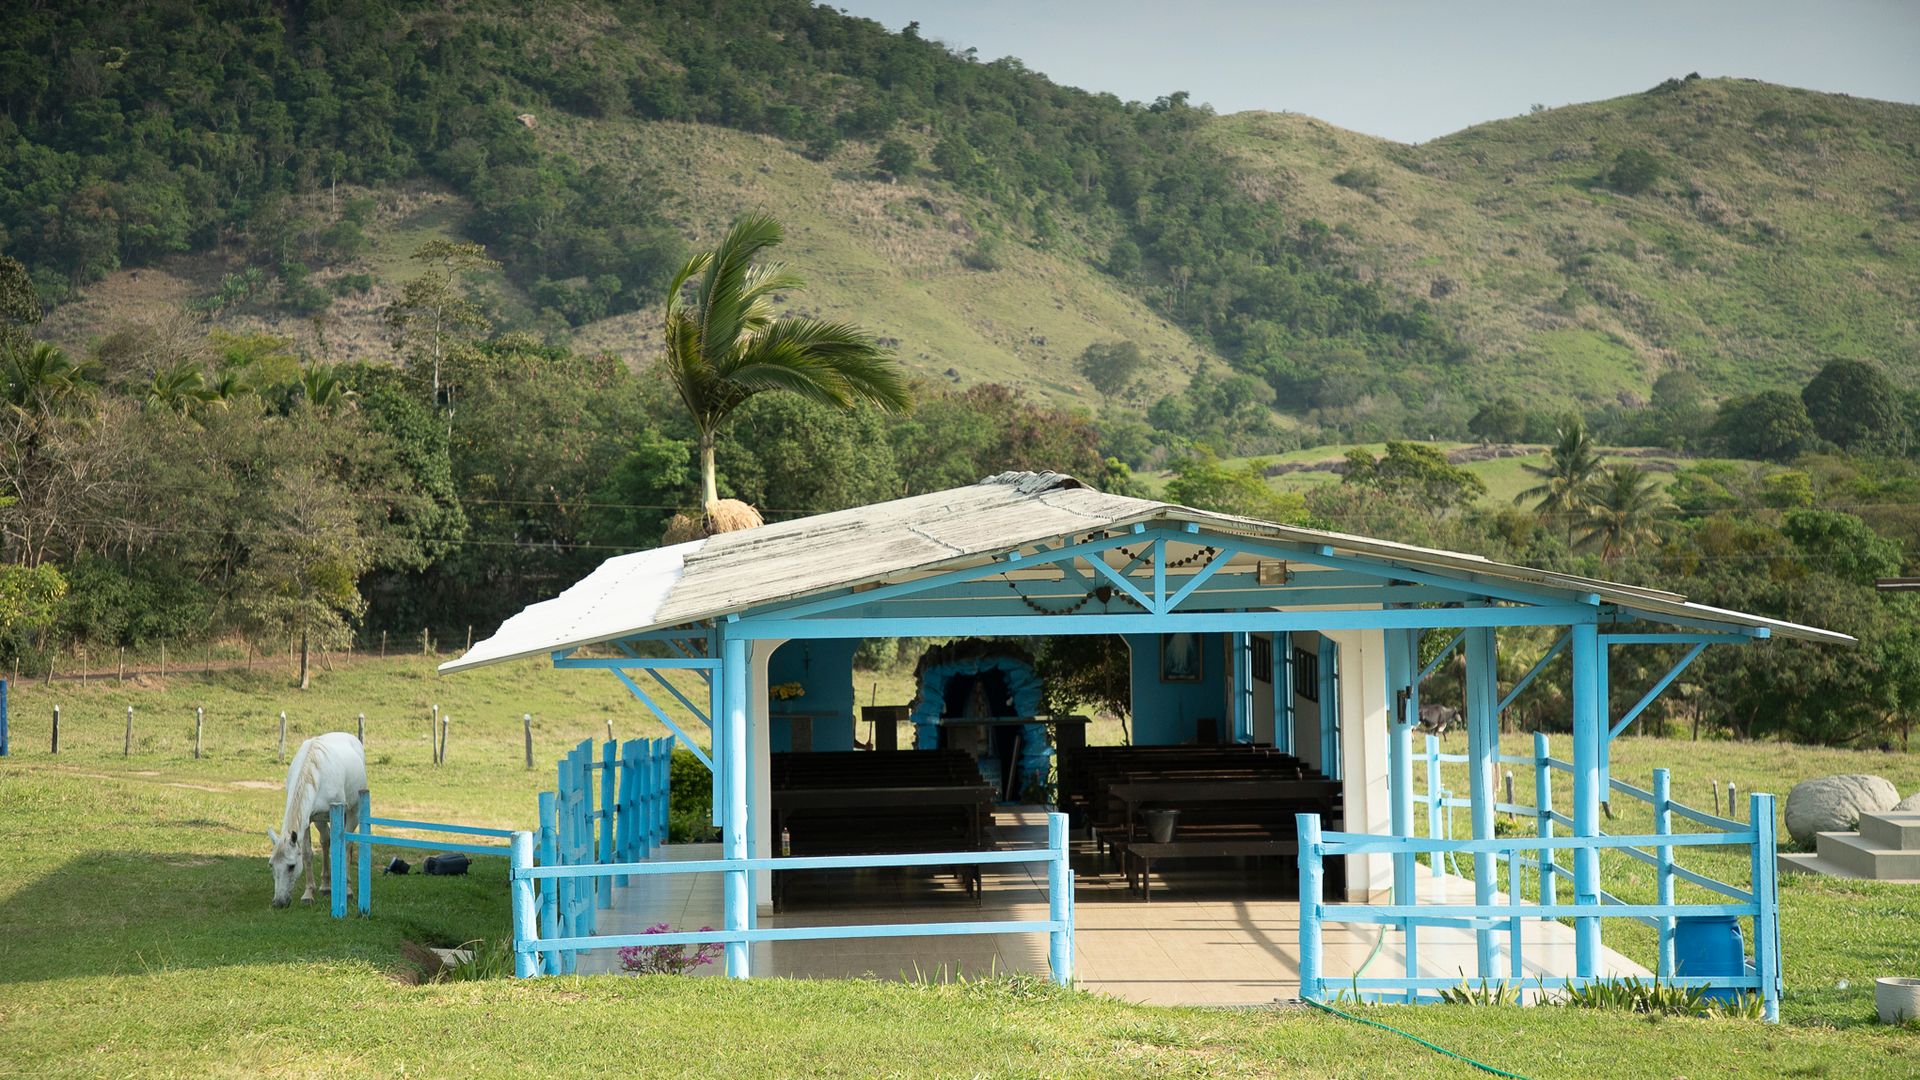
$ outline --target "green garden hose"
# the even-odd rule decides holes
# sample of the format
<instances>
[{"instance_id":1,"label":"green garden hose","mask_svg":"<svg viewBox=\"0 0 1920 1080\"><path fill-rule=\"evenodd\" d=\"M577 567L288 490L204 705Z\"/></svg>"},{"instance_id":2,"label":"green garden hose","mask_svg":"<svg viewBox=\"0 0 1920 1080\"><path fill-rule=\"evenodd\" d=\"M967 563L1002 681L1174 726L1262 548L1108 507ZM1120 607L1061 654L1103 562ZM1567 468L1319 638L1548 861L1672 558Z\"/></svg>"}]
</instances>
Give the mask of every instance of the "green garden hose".
<instances>
[{"instance_id":1,"label":"green garden hose","mask_svg":"<svg viewBox=\"0 0 1920 1080\"><path fill-rule=\"evenodd\" d=\"M1491 1066L1442 1047L1423 1038L1385 1024L1353 1015L1311 999L1305 999L1305 1004L1338 1017L1380 1029L1411 1040L1447 1057L1453 1058L1488 1073L1513 1080L1528 1080L1523 1076Z\"/></svg>"}]
</instances>

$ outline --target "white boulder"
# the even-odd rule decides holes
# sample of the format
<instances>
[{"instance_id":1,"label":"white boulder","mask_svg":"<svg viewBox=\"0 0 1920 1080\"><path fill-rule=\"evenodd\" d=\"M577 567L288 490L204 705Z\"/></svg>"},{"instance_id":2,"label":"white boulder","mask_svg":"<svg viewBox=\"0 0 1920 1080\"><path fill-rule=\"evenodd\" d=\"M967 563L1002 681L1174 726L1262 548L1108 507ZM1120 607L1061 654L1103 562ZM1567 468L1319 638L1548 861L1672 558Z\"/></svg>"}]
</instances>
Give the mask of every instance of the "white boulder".
<instances>
[{"instance_id":1,"label":"white boulder","mask_svg":"<svg viewBox=\"0 0 1920 1080\"><path fill-rule=\"evenodd\" d=\"M1897 812L1908 813L1920 813L1920 791L1898 802L1892 809Z\"/></svg>"},{"instance_id":2,"label":"white boulder","mask_svg":"<svg viewBox=\"0 0 1920 1080\"><path fill-rule=\"evenodd\" d=\"M1822 777L1796 784L1787 795L1785 818L1788 831L1794 840L1803 845L1811 844L1816 833L1831 831L1852 831L1862 814L1888 810L1901 800L1899 792L1890 781L1878 776L1857 774Z\"/></svg>"}]
</instances>

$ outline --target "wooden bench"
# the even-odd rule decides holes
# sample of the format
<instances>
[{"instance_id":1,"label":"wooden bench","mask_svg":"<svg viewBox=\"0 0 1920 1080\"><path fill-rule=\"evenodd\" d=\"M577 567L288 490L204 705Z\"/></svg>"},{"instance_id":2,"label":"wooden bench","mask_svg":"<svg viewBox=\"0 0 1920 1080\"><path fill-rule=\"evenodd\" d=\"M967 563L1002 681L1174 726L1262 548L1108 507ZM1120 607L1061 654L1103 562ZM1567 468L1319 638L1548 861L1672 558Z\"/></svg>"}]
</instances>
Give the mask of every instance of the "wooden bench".
<instances>
[{"instance_id":1,"label":"wooden bench","mask_svg":"<svg viewBox=\"0 0 1920 1080\"><path fill-rule=\"evenodd\" d=\"M770 774L774 836L786 855L876 855L988 849L993 806L992 789L984 783L972 759L960 752L921 751L890 753L844 752L772 754ZM978 897L981 881L978 865L951 866L968 896ZM776 871L772 877L775 909L783 907L787 878L797 871Z\"/></svg>"},{"instance_id":2,"label":"wooden bench","mask_svg":"<svg viewBox=\"0 0 1920 1080\"><path fill-rule=\"evenodd\" d=\"M1238 835L1225 833L1218 835L1204 835L1162 843L1131 841L1125 847L1126 873L1129 890L1139 892L1143 899L1150 901L1152 863L1158 859L1213 857L1252 857L1293 856L1298 854L1297 838L1282 838L1276 835Z\"/></svg>"}]
</instances>

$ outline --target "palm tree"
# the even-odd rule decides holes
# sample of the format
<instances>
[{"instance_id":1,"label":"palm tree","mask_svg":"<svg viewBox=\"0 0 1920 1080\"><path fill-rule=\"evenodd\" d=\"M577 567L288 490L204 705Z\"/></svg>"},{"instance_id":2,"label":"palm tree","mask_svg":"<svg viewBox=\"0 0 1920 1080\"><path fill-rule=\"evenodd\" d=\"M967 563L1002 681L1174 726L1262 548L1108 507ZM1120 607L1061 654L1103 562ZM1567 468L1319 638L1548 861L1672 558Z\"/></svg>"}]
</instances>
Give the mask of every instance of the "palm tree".
<instances>
[{"instance_id":1,"label":"palm tree","mask_svg":"<svg viewBox=\"0 0 1920 1080\"><path fill-rule=\"evenodd\" d=\"M1583 524L1579 544L1591 546L1597 543L1603 560L1610 561L1617 555L1628 552L1642 542L1655 542L1659 538L1655 528L1656 514L1660 504L1660 489L1657 480L1636 465L1621 465L1613 468L1594 482L1587 496L1589 518Z\"/></svg>"},{"instance_id":2,"label":"palm tree","mask_svg":"<svg viewBox=\"0 0 1920 1080\"><path fill-rule=\"evenodd\" d=\"M197 361L187 360L174 367L155 374L147 392L146 405L150 408L185 415L209 401L211 396L203 373Z\"/></svg>"},{"instance_id":3,"label":"palm tree","mask_svg":"<svg viewBox=\"0 0 1920 1080\"><path fill-rule=\"evenodd\" d=\"M772 295L804 288L804 281L776 263L755 264L756 256L782 241L782 226L769 216L751 215L740 218L713 250L692 256L673 279L667 300L665 368L699 432L703 507L718 501L714 451L716 434L733 412L758 392L784 391L845 409L863 401L890 412L905 411L912 400L900 365L864 330L851 324L807 318L774 318ZM687 286L700 277L689 298Z\"/></svg>"},{"instance_id":4,"label":"palm tree","mask_svg":"<svg viewBox=\"0 0 1920 1080\"><path fill-rule=\"evenodd\" d=\"M1523 463L1522 470L1541 479L1540 483L1518 494L1513 501L1517 504L1536 499L1535 511L1545 517L1557 517L1569 522L1587 508L1589 491L1602 467L1602 461L1581 421L1574 417L1568 425L1558 431L1559 441L1549 452L1548 459L1544 464Z\"/></svg>"},{"instance_id":5,"label":"palm tree","mask_svg":"<svg viewBox=\"0 0 1920 1080\"><path fill-rule=\"evenodd\" d=\"M0 365L0 379L4 380L4 401L21 414L49 413L62 400L86 391L96 384L97 369L92 362L75 363L60 349L43 341L29 344L17 344L4 349L4 361Z\"/></svg>"},{"instance_id":6,"label":"palm tree","mask_svg":"<svg viewBox=\"0 0 1920 1080\"><path fill-rule=\"evenodd\" d=\"M324 411L336 408L353 395L346 389L334 368L324 365L314 364L301 368L298 381L289 388L292 395L303 399L313 408Z\"/></svg>"}]
</instances>

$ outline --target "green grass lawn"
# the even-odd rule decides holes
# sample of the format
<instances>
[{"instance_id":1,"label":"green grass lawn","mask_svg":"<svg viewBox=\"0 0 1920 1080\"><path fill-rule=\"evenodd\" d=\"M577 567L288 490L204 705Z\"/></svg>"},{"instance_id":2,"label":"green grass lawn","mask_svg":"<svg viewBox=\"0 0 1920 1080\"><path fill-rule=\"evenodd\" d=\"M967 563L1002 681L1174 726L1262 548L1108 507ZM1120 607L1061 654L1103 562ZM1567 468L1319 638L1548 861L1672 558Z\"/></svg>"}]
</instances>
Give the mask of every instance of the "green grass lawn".
<instances>
[{"instance_id":1,"label":"green grass lawn","mask_svg":"<svg viewBox=\"0 0 1920 1080\"><path fill-rule=\"evenodd\" d=\"M20 686L14 695L16 749L0 770L0 1075L497 1075L614 1069L634 1075L1329 1076L1408 1077L1482 1075L1390 1034L1311 1012L1149 1008L1023 982L959 985L601 977L416 985L404 948L499 937L507 928L503 867L485 859L469 878L376 878L375 917L333 922L320 906L270 910L265 831L279 816L273 721L282 707L300 735L367 711L375 805L432 819L524 825L561 749L614 723L621 738L657 732L609 679L516 664L441 680L418 658L344 666L301 696L277 671L170 678L169 685ZM1908 969L1920 955L1920 890L1788 878L1782 886L1788 988L1784 1023L1659 1019L1559 1009L1366 1008L1365 1015L1527 1076L1909 1076L1920 1074L1920 1034L1872 1025L1871 976ZM1731 777L1744 790L1831 771L1878 771L1908 789L1920 782L1916 759L1759 745L1624 739L1615 754L1617 774L1639 783L1654 761L1675 765L1677 792ZM437 702L455 717L450 763L436 770L427 759L425 708ZM56 695L63 701L63 753L47 755L43 718ZM539 770L520 767L520 712L535 714ZM191 759L191 708L204 701L209 713L206 757ZM136 753L121 757L125 703L136 704ZM1609 866L1610 889L1635 886Z\"/></svg>"}]
</instances>

